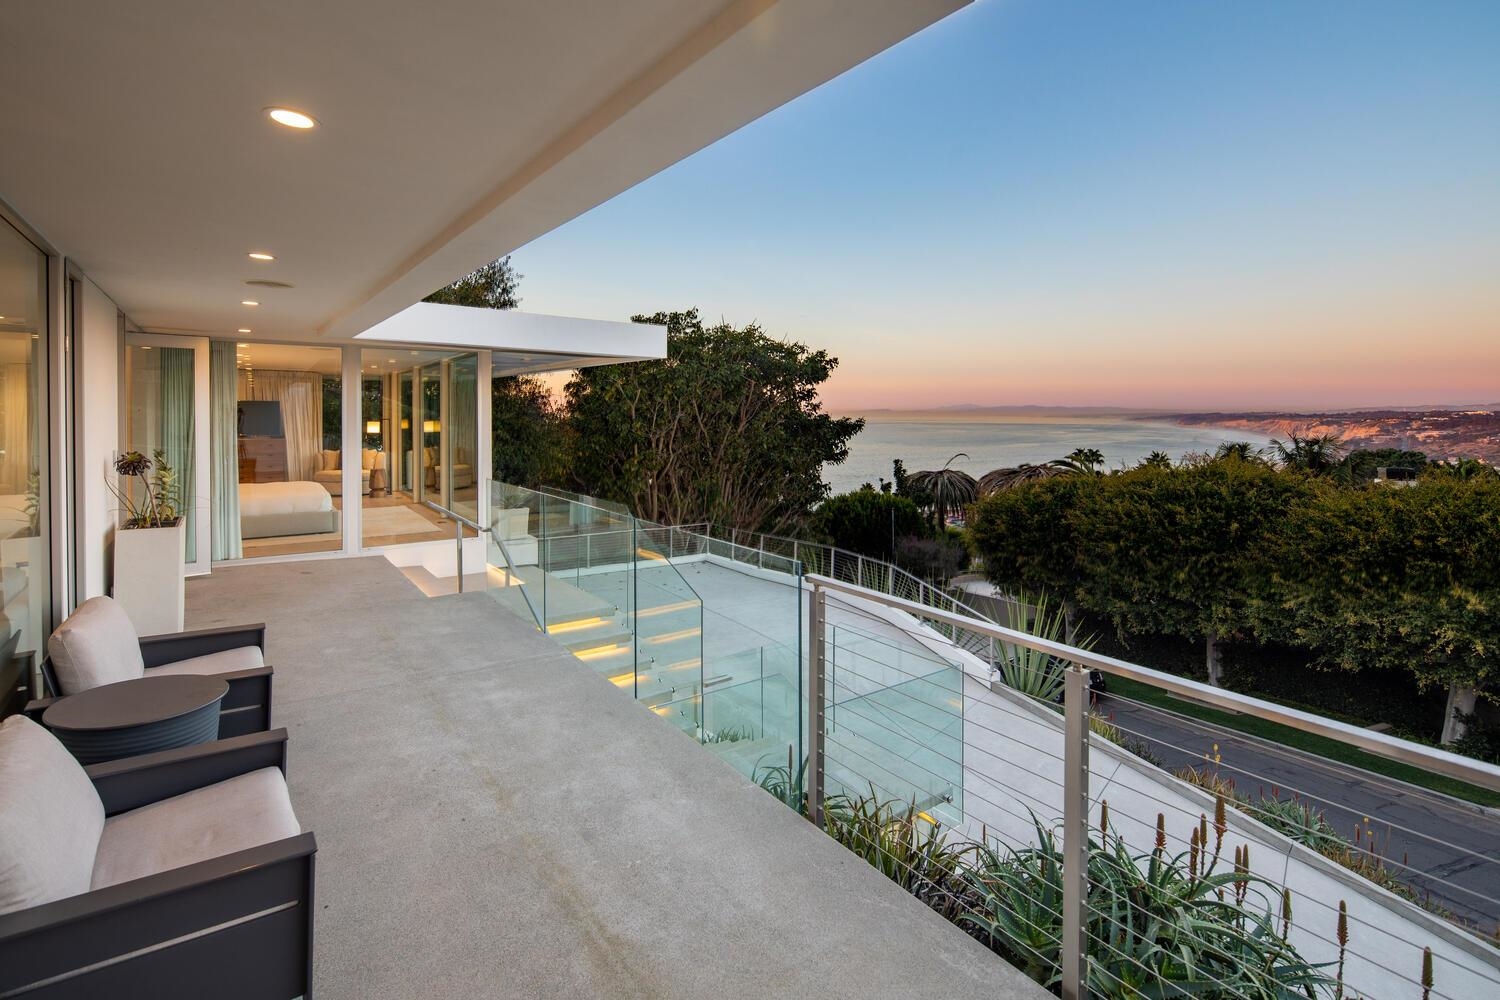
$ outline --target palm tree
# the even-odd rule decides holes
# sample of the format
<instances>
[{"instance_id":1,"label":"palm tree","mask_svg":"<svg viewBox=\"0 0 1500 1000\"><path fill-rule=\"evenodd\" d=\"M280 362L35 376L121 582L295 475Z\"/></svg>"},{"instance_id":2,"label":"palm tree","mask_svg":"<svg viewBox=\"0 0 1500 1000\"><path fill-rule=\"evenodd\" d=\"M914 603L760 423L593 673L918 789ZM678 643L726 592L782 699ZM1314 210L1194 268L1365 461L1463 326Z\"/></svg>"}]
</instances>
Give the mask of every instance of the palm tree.
<instances>
[{"instance_id":1,"label":"palm tree","mask_svg":"<svg viewBox=\"0 0 1500 1000\"><path fill-rule=\"evenodd\" d=\"M1158 450L1153 451L1140 462L1138 467L1143 468L1149 468L1170 469L1174 466L1171 459L1165 452Z\"/></svg>"},{"instance_id":2,"label":"palm tree","mask_svg":"<svg viewBox=\"0 0 1500 1000\"><path fill-rule=\"evenodd\" d=\"M1104 455L1100 450L1093 448L1077 448L1066 456L1066 460L1078 466L1081 472L1095 473L1104 462Z\"/></svg>"},{"instance_id":3,"label":"palm tree","mask_svg":"<svg viewBox=\"0 0 1500 1000\"><path fill-rule=\"evenodd\" d=\"M1264 460L1264 450L1247 441L1228 441L1220 444L1214 454L1214 459L1235 459L1245 462L1258 462Z\"/></svg>"},{"instance_id":4,"label":"palm tree","mask_svg":"<svg viewBox=\"0 0 1500 1000\"><path fill-rule=\"evenodd\" d=\"M1017 466L995 469L981 476L977 484L979 495L985 495L1013 488L1027 482L1039 481L1061 476L1081 474L1082 470L1075 464L1066 460L1054 460L1038 464L1023 463Z\"/></svg>"},{"instance_id":5,"label":"palm tree","mask_svg":"<svg viewBox=\"0 0 1500 1000\"><path fill-rule=\"evenodd\" d=\"M945 524L950 511L957 512L977 500L977 482L972 476L960 470L950 468L952 462L961 457L968 458L967 453L958 453L951 457L941 470L920 471L910 474L908 481L911 486L928 494L932 499L935 526L940 527Z\"/></svg>"},{"instance_id":6,"label":"palm tree","mask_svg":"<svg viewBox=\"0 0 1500 1000\"><path fill-rule=\"evenodd\" d=\"M1338 438L1330 434L1301 436L1291 431L1287 443L1272 439L1271 445L1277 464L1286 469L1299 469L1315 475L1322 475L1330 471L1339 463L1344 449Z\"/></svg>"}]
</instances>

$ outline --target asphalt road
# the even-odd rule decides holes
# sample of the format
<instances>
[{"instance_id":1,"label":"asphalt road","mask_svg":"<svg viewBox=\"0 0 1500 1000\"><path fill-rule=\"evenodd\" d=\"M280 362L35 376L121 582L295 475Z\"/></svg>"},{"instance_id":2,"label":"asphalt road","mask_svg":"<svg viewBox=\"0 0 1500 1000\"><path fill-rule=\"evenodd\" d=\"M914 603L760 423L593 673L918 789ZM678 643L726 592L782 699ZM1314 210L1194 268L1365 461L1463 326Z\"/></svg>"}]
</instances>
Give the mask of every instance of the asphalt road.
<instances>
[{"instance_id":1,"label":"asphalt road","mask_svg":"<svg viewBox=\"0 0 1500 1000\"><path fill-rule=\"evenodd\" d=\"M1488 810L1421 788L1148 705L1105 694L1097 710L1146 744L1169 770L1186 765L1203 765L1217 743L1221 776L1234 779L1236 790L1252 799L1262 796L1298 797L1320 809L1333 829L1352 842L1356 827L1375 834L1378 852L1406 884L1489 936L1500 926L1500 811Z\"/></svg>"}]
</instances>

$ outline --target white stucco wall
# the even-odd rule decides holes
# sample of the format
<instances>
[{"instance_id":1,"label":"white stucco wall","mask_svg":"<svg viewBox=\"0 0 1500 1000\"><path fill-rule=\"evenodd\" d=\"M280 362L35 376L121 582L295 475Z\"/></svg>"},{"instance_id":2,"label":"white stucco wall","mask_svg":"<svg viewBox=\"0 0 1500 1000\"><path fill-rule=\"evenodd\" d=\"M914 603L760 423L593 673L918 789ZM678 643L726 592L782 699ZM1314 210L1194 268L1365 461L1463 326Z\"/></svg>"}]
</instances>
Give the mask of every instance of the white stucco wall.
<instances>
[{"instance_id":1,"label":"white stucco wall","mask_svg":"<svg viewBox=\"0 0 1500 1000\"><path fill-rule=\"evenodd\" d=\"M119 411L121 339L120 314L113 300L86 278L79 283L80 319L73 346L78 372L75 397L78 444L74 457L78 491L77 536L79 601L107 593L115 521L114 502L107 489L105 475L119 445Z\"/></svg>"}]
</instances>

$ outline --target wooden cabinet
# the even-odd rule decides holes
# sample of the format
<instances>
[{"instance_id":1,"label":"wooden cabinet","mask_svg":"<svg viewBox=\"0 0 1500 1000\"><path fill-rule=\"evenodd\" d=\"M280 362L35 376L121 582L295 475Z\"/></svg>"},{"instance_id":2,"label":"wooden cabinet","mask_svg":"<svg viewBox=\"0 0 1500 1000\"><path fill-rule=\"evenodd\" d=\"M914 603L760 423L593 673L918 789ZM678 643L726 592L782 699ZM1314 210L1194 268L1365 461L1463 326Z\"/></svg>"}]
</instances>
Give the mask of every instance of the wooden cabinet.
<instances>
[{"instance_id":1,"label":"wooden cabinet","mask_svg":"<svg viewBox=\"0 0 1500 1000\"><path fill-rule=\"evenodd\" d=\"M288 481L285 438L247 437L239 439L239 481L252 483L279 482Z\"/></svg>"}]
</instances>

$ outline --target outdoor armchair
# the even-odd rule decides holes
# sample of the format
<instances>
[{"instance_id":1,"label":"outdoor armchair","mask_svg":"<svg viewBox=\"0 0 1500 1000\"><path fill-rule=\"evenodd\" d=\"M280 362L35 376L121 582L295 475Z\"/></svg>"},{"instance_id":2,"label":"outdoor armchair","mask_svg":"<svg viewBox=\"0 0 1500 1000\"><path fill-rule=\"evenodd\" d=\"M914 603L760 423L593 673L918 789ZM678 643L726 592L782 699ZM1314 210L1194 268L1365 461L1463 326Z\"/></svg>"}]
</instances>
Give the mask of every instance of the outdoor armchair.
<instances>
[{"instance_id":1,"label":"outdoor armchair","mask_svg":"<svg viewBox=\"0 0 1500 1000\"><path fill-rule=\"evenodd\" d=\"M48 656L41 666L46 697L28 703L25 714L37 721L54 699L107 684L147 676L190 673L216 675L230 684L221 706L219 734L221 739L270 729L273 669L264 663L265 625L257 624L139 638L123 607L108 597L95 597L85 602L56 629L48 641Z\"/></svg>"},{"instance_id":2,"label":"outdoor armchair","mask_svg":"<svg viewBox=\"0 0 1500 1000\"><path fill-rule=\"evenodd\" d=\"M55 1000L90 997L219 998L311 997L315 838L299 828L284 783L286 732L278 730L82 768L51 734L22 716L12 716L0 728L0 995Z\"/></svg>"}]
</instances>

